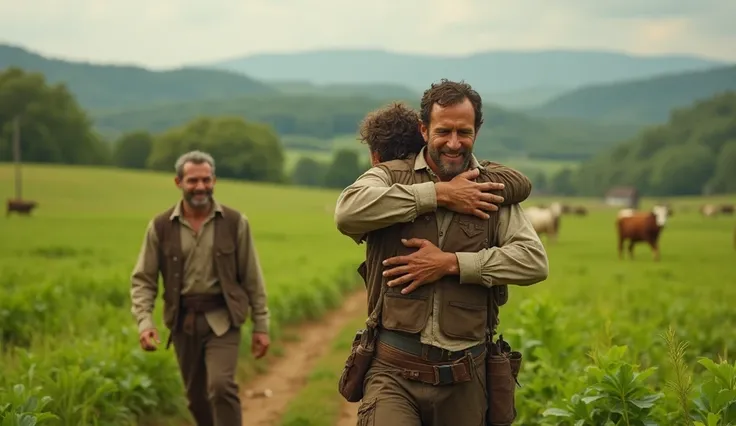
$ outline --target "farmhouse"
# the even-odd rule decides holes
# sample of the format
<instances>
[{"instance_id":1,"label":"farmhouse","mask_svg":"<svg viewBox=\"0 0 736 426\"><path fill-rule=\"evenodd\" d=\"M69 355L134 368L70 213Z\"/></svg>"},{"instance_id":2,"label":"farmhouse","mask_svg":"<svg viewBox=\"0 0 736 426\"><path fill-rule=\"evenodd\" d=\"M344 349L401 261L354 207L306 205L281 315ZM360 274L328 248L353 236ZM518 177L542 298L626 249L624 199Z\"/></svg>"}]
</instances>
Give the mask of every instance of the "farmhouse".
<instances>
[{"instance_id":1,"label":"farmhouse","mask_svg":"<svg viewBox=\"0 0 736 426\"><path fill-rule=\"evenodd\" d=\"M615 187L610 189L605 196L605 203L612 206L617 206L627 208L637 208L639 203L639 194L636 188L623 186L624 187Z\"/></svg>"}]
</instances>

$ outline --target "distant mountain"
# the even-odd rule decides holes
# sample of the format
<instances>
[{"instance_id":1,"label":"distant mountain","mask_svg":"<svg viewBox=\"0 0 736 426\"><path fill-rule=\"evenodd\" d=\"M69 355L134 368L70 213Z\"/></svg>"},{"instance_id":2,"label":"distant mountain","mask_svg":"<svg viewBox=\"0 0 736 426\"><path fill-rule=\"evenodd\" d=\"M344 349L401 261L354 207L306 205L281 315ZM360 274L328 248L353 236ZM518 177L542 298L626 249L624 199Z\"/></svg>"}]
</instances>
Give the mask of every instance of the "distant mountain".
<instances>
[{"instance_id":1,"label":"distant mountain","mask_svg":"<svg viewBox=\"0 0 736 426\"><path fill-rule=\"evenodd\" d=\"M377 50L345 49L273 54L258 54L200 65L206 67L240 72L262 81L305 80L315 84L376 83L399 84L421 92L433 82L443 78L464 79L473 85L476 90L488 96L537 88L556 88L567 90L586 85L649 77L665 73L701 70L726 64L722 62L690 56L635 56L623 53L596 51L499 51L479 53L466 56L451 56L403 54Z\"/></svg>"},{"instance_id":2,"label":"distant mountain","mask_svg":"<svg viewBox=\"0 0 736 426\"><path fill-rule=\"evenodd\" d=\"M89 109L115 109L140 106L163 102L213 99L243 95L277 93L276 89L239 73L207 69L185 68L167 71L152 71L139 67L115 65L101 65L46 58L22 48L0 44L0 70L15 66L30 71L43 73L50 83L64 82L83 107Z\"/></svg>"},{"instance_id":3,"label":"distant mountain","mask_svg":"<svg viewBox=\"0 0 736 426\"><path fill-rule=\"evenodd\" d=\"M308 95L331 96L337 96L341 97L348 96L370 97L384 99L419 99L421 93L401 85L395 84L368 83L362 84L355 83L333 84L314 84L307 81L274 81L269 84L284 94L293 95Z\"/></svg>"},{"instance_id":4,"label":"distant mountain","mask_svg":"<svg viewBox=\"0 0 736 426\"><path fill-rule=\"evenodd\" d=\"M613 123L652 124L667 121L671 111L676 108L688 107L697 101L708 98L725 91L736 91L736 65L700 71L680 73L632 81L585 87L563 94L537 108L527 111L533 115L555 118L562 117L601 121Z\"/></svg>"}]
</instances>

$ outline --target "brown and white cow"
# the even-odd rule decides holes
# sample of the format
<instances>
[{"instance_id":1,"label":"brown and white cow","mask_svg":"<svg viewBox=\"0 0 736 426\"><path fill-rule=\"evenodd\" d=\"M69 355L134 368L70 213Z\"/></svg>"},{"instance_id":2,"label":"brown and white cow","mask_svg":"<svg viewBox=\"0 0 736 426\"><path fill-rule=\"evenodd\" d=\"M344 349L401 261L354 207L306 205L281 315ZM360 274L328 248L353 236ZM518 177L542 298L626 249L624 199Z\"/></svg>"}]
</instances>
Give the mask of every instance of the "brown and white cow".
<instances>
[{"instance_id":1,"label":"brown and white cow","mask_svg":"<svg viewBox=\"0 0 736 426\"><path fill-rule=\"evenodd\" d=\"M629 240L628 250L631 259L633 259L633 250L636 243L645 242L649 244L652 249L655 261L660 261L660 254L658 244L659 236L667 221L669 210L666 206L657 205L649 212L636 211L632 209L624 209L618 212L616 223L618 234L618 250L619 258L623 259L623 249L624 241Z\"/></svg>"}]
</instances>

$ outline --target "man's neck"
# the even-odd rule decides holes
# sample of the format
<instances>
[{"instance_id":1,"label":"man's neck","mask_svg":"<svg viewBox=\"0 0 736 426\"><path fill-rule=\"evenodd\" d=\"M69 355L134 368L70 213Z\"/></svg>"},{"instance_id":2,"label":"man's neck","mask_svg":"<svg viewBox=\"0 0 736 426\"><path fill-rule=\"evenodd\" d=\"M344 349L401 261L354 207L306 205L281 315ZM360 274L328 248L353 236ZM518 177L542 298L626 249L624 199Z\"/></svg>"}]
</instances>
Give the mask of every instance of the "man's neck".
<instances>
[{"instance_id":1,"label":"man's neck","mask_svg":"<svg viewBox=\"0 0 736 426\"><path fill-rule=\"evenodd\" d=\"M214 205L211 202L206 206L200 209L194 208L185 201L183 199L182 204L182 210L184 217L194 219L202 219L206 217L211 211Z\"/></svg>"}]
</instances>

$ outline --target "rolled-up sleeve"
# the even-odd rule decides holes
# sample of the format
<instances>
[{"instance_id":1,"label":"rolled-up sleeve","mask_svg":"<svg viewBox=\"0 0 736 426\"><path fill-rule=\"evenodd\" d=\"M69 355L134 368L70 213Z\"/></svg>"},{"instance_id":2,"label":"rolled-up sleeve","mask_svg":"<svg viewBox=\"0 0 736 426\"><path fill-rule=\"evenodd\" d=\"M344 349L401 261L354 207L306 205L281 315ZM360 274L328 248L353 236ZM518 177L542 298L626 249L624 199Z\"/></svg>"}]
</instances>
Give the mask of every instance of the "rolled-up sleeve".
<instances>
[{"instance_id":1,"label":"rolled-up sleeve","mask_svg":"<svg viewBox=\"0 0 736 426\"><path fill-rule=\"evenodd\" d=\"M515 204L510 206L505 206L500 209L497 233L498 246L485 249L475 253L469 252L462 252L456 253L458 261L460 280L461 284L475 284L490 287L494 285L530 285L543 281L548 277L549 267L546 251L542 243L520 205Z\"/></svg>"}]
</instances>

